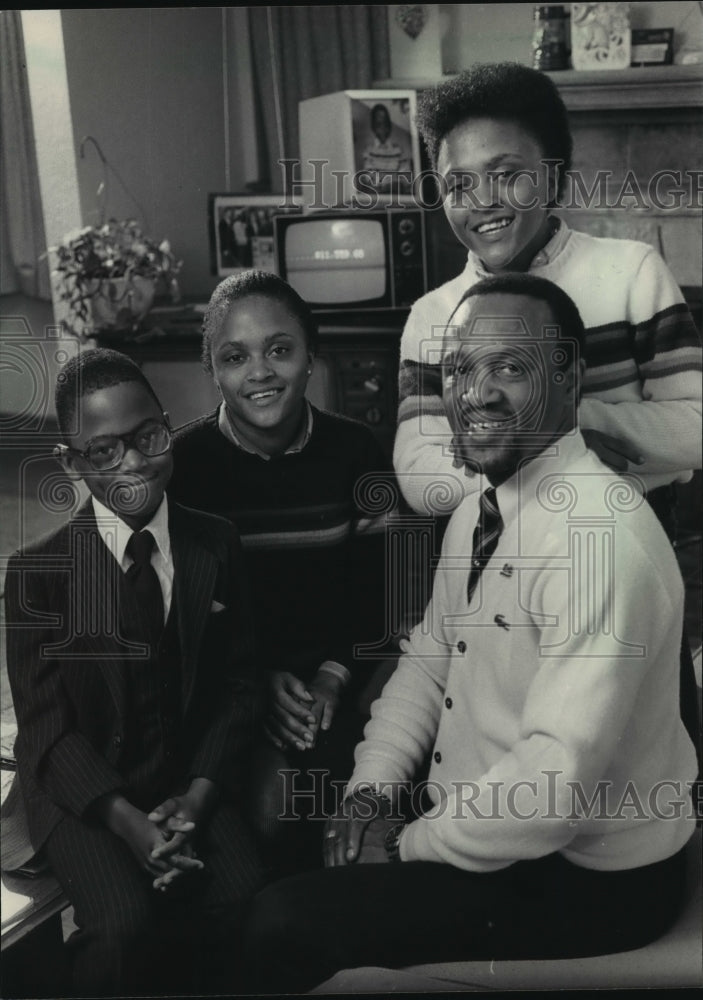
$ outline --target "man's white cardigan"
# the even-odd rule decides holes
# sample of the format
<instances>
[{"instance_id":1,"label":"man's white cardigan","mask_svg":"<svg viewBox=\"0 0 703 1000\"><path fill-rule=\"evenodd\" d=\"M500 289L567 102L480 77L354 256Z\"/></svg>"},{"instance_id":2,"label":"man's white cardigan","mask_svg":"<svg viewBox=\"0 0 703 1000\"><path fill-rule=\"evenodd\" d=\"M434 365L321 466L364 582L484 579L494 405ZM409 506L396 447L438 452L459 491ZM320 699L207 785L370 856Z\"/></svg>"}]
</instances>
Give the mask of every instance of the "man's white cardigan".
<instances>
[{"instance_id":1,"label":"man's white cardigan","mask_svg":"<svg viewBox=\"0 0 703 1000\"><path fill-rule=\"evenodd\" d=\"M696 754L679 716L679 663L684 589L672 547L632 477L617 477L587 449L579 432L561 438L496 490L505 528L469 608L466 595L474 528L478 517L478 492L467 497L455 512L446 533L431 600L423 620L402 643L403 657L373 708L349 786L407 781L432 751L428 787L435 809L408 825L400 840L400 859L442 862L473 871L489 871L558 851L574 863L597 870L638 867L667 858L686 842L694 828L688 785L696 776Z\"/></svg>"}]
</instances>

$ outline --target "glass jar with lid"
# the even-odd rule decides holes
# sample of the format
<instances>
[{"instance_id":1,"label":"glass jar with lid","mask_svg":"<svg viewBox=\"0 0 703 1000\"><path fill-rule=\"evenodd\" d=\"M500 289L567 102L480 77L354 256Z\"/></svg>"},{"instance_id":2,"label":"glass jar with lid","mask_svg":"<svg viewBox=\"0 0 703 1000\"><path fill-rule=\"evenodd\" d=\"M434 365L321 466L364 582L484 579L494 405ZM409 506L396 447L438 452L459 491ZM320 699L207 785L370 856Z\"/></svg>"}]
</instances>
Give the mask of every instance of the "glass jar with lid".
<instances>
[{"instance_id":1,"label":"glass jar with lid","mask_svg":"<svg viewBox=\"0 0 703 1000\"><path fill-rule=\"evenodd\" d=\"M546 71L561 70L568 68L568 56L566 34L566 14L562 5L536 5L534 9L534 27L532 43L533 59L533 68Z\"/></svg>"}]
</instances>

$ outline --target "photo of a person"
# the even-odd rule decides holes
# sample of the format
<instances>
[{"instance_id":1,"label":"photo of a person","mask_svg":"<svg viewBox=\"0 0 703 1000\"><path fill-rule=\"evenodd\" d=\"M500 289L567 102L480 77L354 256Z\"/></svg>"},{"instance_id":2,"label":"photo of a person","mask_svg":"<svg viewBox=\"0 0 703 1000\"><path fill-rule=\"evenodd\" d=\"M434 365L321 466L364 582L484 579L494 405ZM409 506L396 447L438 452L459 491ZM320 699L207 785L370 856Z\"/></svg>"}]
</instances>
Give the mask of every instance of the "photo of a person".
<instances>
[{"instance_id":1,"label":"photo of a person","mask_svg":"<svg viewBox=\"0 0 703 1000\"><path fill-rule=\"evenodd\" d=\"M411 161L407 151L396 141L391 137L392 129L392 124L387 107L383 103L377 103L371 110L371 130L374 135L374 139L365 149L363 155L363 165L364 169L384 172L389 171L397 172L403 170L409 170Z\"/></svg>"},{"instance_id":2,"label":"photo of a person","mask_svg":"<svg viewBox=\"0 0 703 1000\"><path fill-rule=\"evenodd\" d=\"M233 230L233 234L240 266L245 267L251 267L251 250L250 239L251 231L248 221L248 212L245 210L241 210L234 213Z\"/></svg>"},{"instance_id":3,"label":"photo of a person","mask_svg":"<svg viewBox=\"0 0 703 1000\"><path fill-rule=\"evenodd\" d=\"M220 255L223 266L231 267L235 266L236 256L236 244L233 227L233 211L229 208L222 210L218 224L218 232Z\"/></svg>"},{"instance_id":4,"label":"photo of a person","mask_svg":"<svg viewBox=\"0 0 703 1000\"><path fill-rule=\"evenodd\" d=\"M356 168L357 172L363 172L363 187L372 187L380 192L398 191L407 193L410 189L414 167L413 145L411 135L410 102L406 99L388 98L384 100L354 100L353 105L353 126Z\"/></svg>"},{"instance_id":5,"label":"photo of a person","mask_svg":"<svg viewBox=\"0 0 703 1000\"><path fill-rule=\"evenodd\" d=\"M210 196L210 218L212 249L212 272L224 276L251 268L275 273L274 228L274 216L301 211L297 205L280 205L281 198L275 195L255 196L222 194Z\"/></svg>"}]
</instances>

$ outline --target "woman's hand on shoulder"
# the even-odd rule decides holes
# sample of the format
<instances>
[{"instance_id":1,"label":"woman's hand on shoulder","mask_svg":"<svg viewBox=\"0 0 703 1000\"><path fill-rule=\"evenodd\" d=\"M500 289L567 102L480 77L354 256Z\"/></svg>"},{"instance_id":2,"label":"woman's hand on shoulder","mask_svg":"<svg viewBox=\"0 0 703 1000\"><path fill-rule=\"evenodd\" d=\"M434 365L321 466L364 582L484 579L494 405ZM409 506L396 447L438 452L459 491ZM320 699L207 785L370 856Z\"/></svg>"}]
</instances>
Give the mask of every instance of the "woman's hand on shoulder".
<instances>
[{"instance_id":1,"label":"woman's hand on shoulder","mask_svg":"<svg viewBox=\"0 0 703 1000\"><path fill-rule=\"evenodd\" d=\"M600 460L614 471L621 473L628 471L643 464L644 460L635 446L624 440L594 429L582 428L581 432L586 444L589 449L594 451Z\"/></svg>"}]
</instances>

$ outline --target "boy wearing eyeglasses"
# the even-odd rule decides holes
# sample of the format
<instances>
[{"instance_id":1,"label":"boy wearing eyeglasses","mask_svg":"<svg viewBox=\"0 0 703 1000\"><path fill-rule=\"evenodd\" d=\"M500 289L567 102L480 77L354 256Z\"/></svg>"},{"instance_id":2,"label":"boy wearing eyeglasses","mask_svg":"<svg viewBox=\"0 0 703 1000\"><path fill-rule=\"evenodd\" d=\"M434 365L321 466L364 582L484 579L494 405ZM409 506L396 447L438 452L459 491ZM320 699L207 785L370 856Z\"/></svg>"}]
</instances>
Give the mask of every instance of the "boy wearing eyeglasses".
<instances>
[{"instance_id":1,"label":"boy wearing eyeglasses","mask_svg":"<svg viewBox=\"0 0 703 1000\"><path fill-rule=\"evenodd\" d=\"M69 360L57 377L56 410L63 443L54 451L70 479L82 479L92 495L67 525L11 557L7 575L8 671L18 723L17 768L32 855L41 851L75 909L74 994L97 997L225 987L228 973L223 958L230 955L247 901L263 880L263 871L235 803L236 771L252 730L258 702L247 592L242 578L239 537L229 522L170 503L165 492L172 471L171 436L167 418L143 373L128 357L101 348ZM201 978L194 984L176 978L177 950L172 947L167 964L156 958L162 917L178 916L180 908L191 920L188 951L202 959Z\"/></svg>"}]
</instances>

